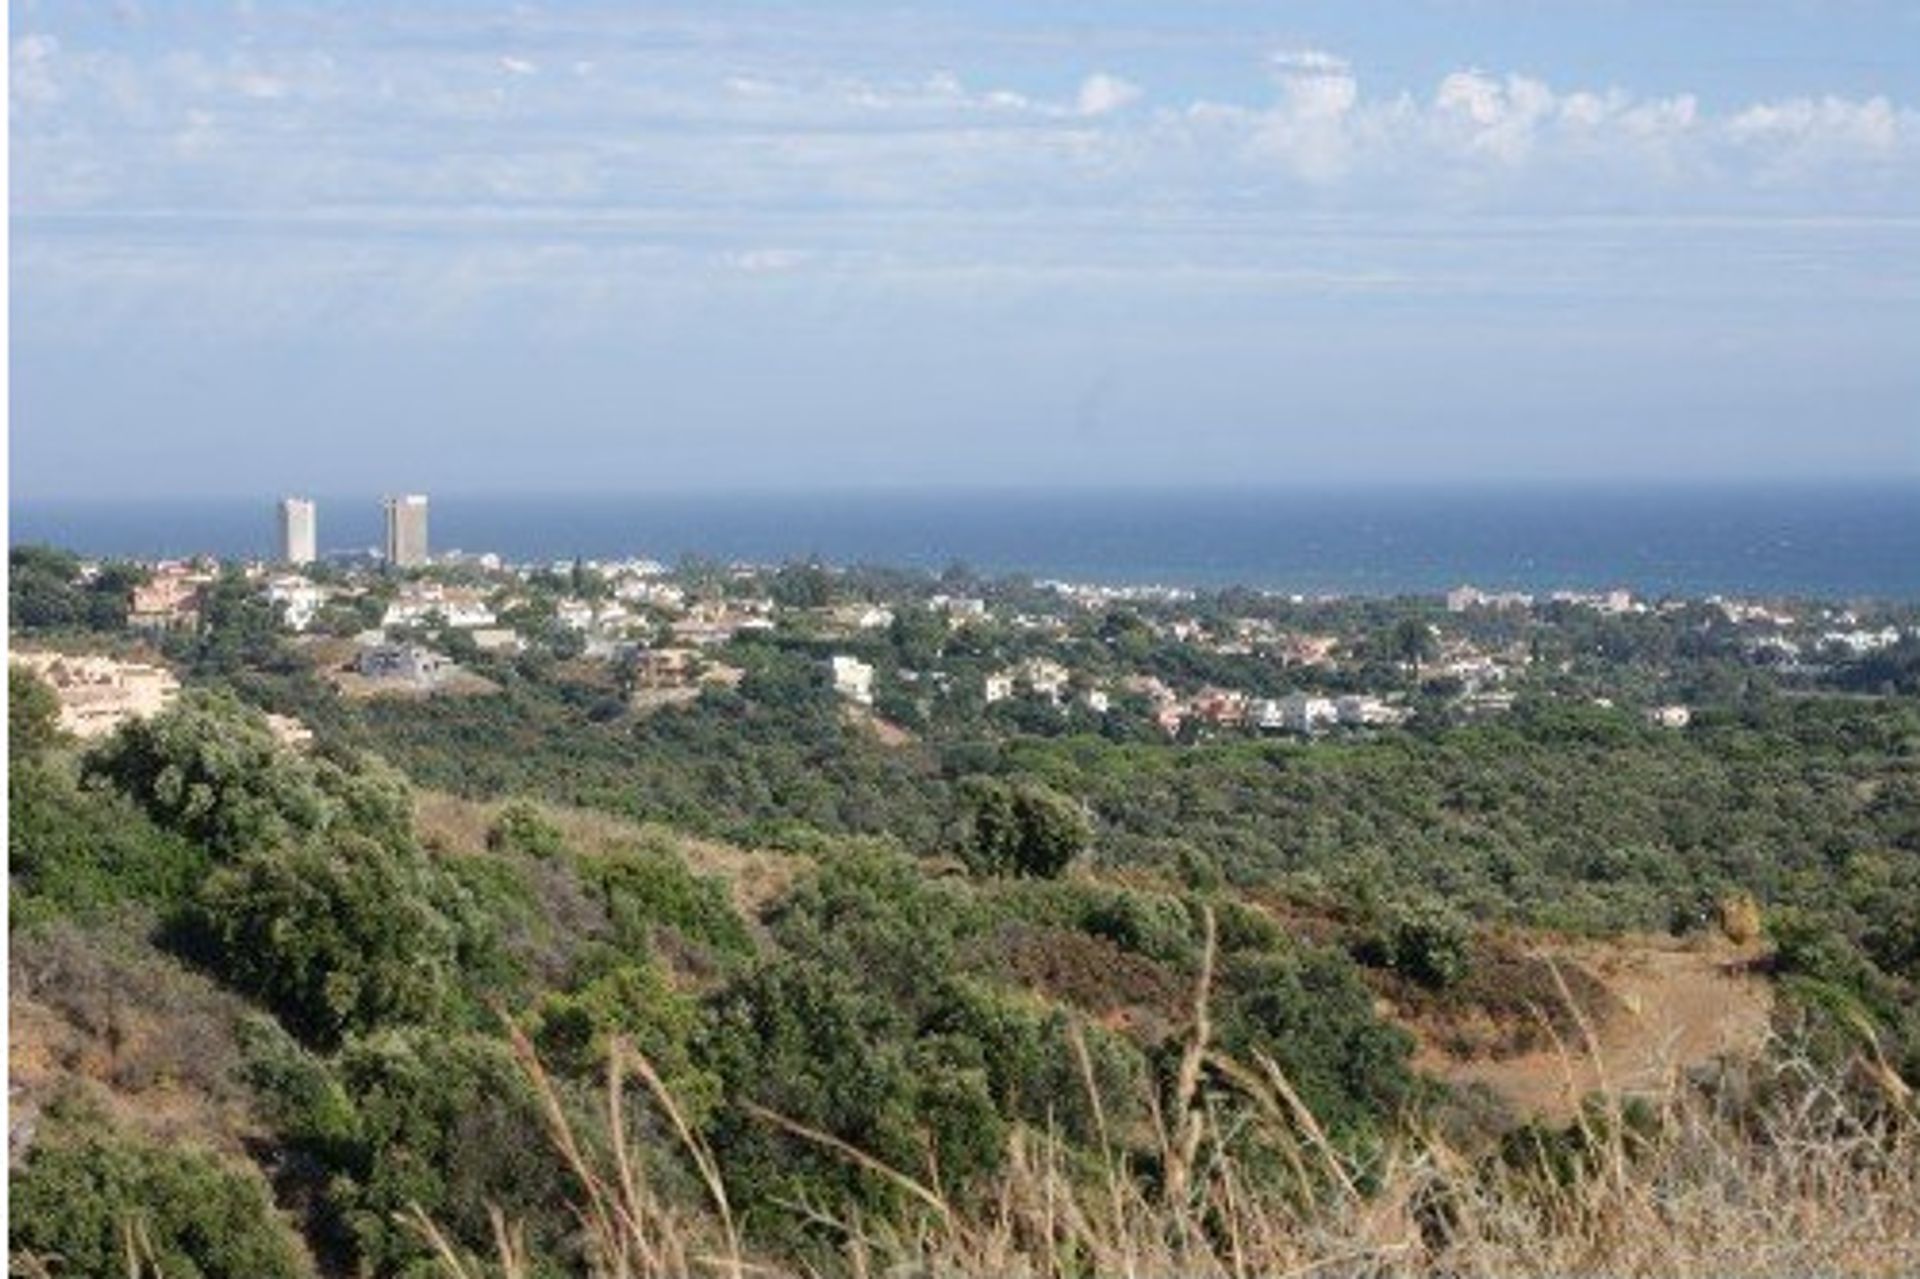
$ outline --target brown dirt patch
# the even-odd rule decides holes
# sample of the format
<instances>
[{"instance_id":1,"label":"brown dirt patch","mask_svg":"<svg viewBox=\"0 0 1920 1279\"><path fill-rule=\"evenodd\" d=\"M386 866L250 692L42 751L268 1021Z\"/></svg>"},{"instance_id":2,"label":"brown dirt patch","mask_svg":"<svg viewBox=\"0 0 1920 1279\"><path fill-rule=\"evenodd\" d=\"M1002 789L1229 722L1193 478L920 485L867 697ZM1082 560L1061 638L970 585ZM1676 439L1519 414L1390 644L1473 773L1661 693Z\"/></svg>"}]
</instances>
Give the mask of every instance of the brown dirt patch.
<instances>
[{"instance_id":1,"label":"brown dirt patch","mask_svg":"<svg viewBox=\"0 0 1920 1279\"><path fill-rule=\"evenodd\" d=\"M1561 1121L1571 1117L1585 1095L1605 1087L1629 1094L1663 1092L1689 1070L1722 1055L1752 1053L1762 1045L1770 1023L1772 988L1754 969L1755 952L1725 943L1684 943L1663 938L1634 937L1600 942L1541 941L1531 953L1558 966L1564 974L1580 971L1604 991L1604 999L1583 1003L1569 1033L1556 1029L1546 1045L1504 1055L1461 1054L1447 1038L1416 1018L1409 1023L1421 1043L1414 1064L1425 1072L1455 1085L1483 1085L1519 1114Z\"/></svg>"},{"instance_id":2,"label":"brown dirt patch","mask_svg":"<svg viewBox=\"0 0 1920 1279\"><path fill-rule=\"evenodd\" d=\"M162 1142L189 1138L237 1154L257 1131L244 1089L238 1084L234 1024L245 1008L242 1002L141 942L60 928L48 934L15 938L10 956L8 1075L10 1102L10 1153L17 1159L31 1143L39 1112L57 1095L76 1089L91 1095L118 1123Z\"/></svg>"},{"instance_id":3,"label":"brown dirt patch","mask_svg":"<svg viewBox=\"0 0 1920 1279\"><path fill-rule=\"evenodd\" d=\"M1414 1031L1420 1040L1457 1061L1497 1061L1552 1048L1557 1043L1578 1040L1581 1015L1597 1023L1609 1022L1625 1008L1606 984L1570 957L1553 957L1518 936L1495 932L1477 937L1465 977L1445 990L1430 990L1393 972L1371 969L1363 974L1393 1018Z\"/></svg>"}]
</instances>

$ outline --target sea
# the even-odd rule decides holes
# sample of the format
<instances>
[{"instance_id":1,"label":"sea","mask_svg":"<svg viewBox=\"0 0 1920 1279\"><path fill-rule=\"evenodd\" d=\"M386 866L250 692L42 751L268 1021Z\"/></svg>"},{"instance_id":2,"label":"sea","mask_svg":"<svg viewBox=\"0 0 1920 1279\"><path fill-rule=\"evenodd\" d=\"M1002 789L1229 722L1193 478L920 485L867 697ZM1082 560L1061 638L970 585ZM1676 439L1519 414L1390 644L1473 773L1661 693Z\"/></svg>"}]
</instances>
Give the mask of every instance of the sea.
<instances>
[{"instance_id":1,"label":"sea","mask_svg":"<svg viewBox=\"0 0 1920 1279\"><path fill-rule=\"evenodd\" d=\"M1438 592L1459 584L1533 591L1624 587L1646 595L1798 595L1832 599L1920 600L1920 479L1851 485L1367 488L1079 491L955 490L778 493L430 494L432 548L495 552L513 562L645 556L671 562L690 556L763 564L800 560L938 570L960 563L978 572L1097 583L1217 588L1232 585L1300 594L1383 595ZM10 507L12 543L54 543L89 555L151 558L209 552L225 557L267 556L275 542L275 494L256 498L15 500ZM377 495L316 495L322 552L372 548L382 539Z\"/></svg>"}]
</instances>

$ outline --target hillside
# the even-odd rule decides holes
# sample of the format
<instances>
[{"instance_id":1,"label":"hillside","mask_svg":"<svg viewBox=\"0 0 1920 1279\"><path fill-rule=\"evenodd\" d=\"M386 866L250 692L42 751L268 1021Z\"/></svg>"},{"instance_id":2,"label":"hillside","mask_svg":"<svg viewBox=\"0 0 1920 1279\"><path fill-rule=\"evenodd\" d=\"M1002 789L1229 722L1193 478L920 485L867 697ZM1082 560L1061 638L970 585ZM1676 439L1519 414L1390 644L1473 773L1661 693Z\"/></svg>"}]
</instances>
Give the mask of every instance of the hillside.
<instances>
[{"instance_id":1,"label":"hillside","mask_svg":"<svg viewBox=\"0 0 1920 1279\"><path fill-rule=\"evenodd\" d=\"M293 747L241 701L203 691L86 749L49 731L31 682L16 678L12 826L14 1157L17 1249L79 1273L143 1256L165 1274L190 1261L203 1274L453 1274L503 1248L493 1217L513 1223L530 1272L674 1273L709 1252L783 1269L857 1270L879 1256L981 1273L1150 1259L1182 1272L1285 1269L1364 1254L1388 1271L1467 1262L1502 1274L1589 1263L1611 1270L1697 1269L1755 1220L1723 1211L1727 1177L1784 1221L1846 1191L1884 1231L1874 1245L1836 1224L1765 1245L1814 1269L1875 1273L1911 1261L1904 1193L1916 1169L1901 1054L1911 1051L1911 979L1891 968L1890 912L1853 937L1806 905L1761 907L1736 895L1720 903L1727 923L1664 934L1543 928L1523 910L1479 920L1433 896L1298 875L1239 882L1192 856L1118 856L1108 807L1075 802L1037 770L941 782L953 811L934 847L817 829L767 847L588 806L423 789L334 733ZM1690 1186L1696 1250L1640 1254L1622 1228L1667 1202L1636 1198L1641 1183ZM1838 1182L1776 1184L1775 1150L1741 1134L1792 1130ZM497 758L493 741L448 736L445 757ZM1441 1190L1491 1215L1432 1214ZM1389 747L1396 770L1425 768L1413 744ZM609 1068L626 1076L617 1113L604 1109ZM1030 1215L1042 1201L1078 1217L1043 1226ZM645 1173L623 1190L615 1149Z\"/></svg>"}]
</instances>

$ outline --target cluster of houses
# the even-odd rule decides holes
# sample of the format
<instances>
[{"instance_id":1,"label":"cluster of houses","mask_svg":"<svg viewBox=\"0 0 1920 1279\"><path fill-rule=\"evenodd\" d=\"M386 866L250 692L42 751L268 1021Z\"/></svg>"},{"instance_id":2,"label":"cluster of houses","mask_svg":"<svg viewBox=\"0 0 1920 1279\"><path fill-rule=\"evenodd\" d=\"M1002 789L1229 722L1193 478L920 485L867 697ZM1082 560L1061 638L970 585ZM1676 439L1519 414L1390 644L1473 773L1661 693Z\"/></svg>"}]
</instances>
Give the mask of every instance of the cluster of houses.
<instances>
[{"instance_id":1,"label":"cluster of houses","mask_svg":"<svg viewBox=\"0 0 1920 1279\"><path fill-rule=\"evenodd\" d=\"M157 664L96 654L79 654L16 648L9 653L9 662L31 672L53 691L58 707L56 726L63 732L87 742L108 736L126 723L164 712L179 699L181 685L171 670ZM312 741L312 730L293 717L267 714L268 727L281 743L302 748Z\"/></svg>"},{"instance_id":2,"label":"cluster of houses","mask_svg":"<svg viewBox=\"0 0 1920 1279\"><path fill-rule=\"evenodd\" d=\"M1327 684L1324 675L1380 659L1349 625L1334 619L1303 630L1300 612L1230 617L1188 607L1197 596L1184 588L1038 583L1060 603L994 604L981 595L946 593L805 607L776 603L777 583L764 569L735 565L721 582L694 586L647 559L521 565L453 552L439 558L440 572L387 581L367 573L329 574L251 564L244 571L290 632L350 635L351 653L337 668L373 690L433 691L464 686L455 653L517 654L533 645L615 666L635 708L690 700L706 688L739 684L743 672L719 659L734 640L784 629L848 649L824 659L832 687L849 705L871 708L884 681L945 697L972 680L985 706L1024 701L1098 714L1145 714L1171 737L1193 728L1304 735L1392 727L1411 713L1399 695L1298 691L1276 698L1210 683L1180 687L1111 660L1075 670L1072 646L1092 637L1091 622L1124 605L1136 633L1221 658L1249 659L1302 675L1296 684ZM1532 593L1461 586L1446 593L1445 606L1460 622L1429 628L1430 643L1413 669L1423 682L1446 680L1454 708L1467 716L1500 714L1514 704L1513 685L1532 660L1527 641L1486 614L1575 606L1607 616L1668 615L1699 603L1667 599L1651 606L1626 591ZM1804 606L1804 617L1779 604L1713 596L1703 602L1741 630L1740 646L1753 658L1789 670L1881 651L1918 632L1839 609ZM875 671L873 635L894 625L901 611L925 609L953 631L990 626L992 641L1029 655L980 673L980 668ZM51 676L76 734L94 735L165 702L171 677L159 668L70 661ZM129 601L129 626L157 636L198 629L219 567L205 560L156 563ZM1665 727L1685 727L1690 714L1685 706L1656 706L1647 717ZM1325 602L1271 595L1294 604Z\"/></svg>"},{"instance_id":3,"label":"cluster of houses","mask_svg":"<svg viewBox=\"0 0 1920 1279\"><path fill-rule=\"evenodd\" d=\"M1190 723L1214 728L1312 736L1329 730L1391 727L1404 723L1411 713L1405 706L1381 697L1361 694L1326 696L1298 692L1279 698L1257 698L1238 690L1206 686L1185 697L1156 675L1132 674L1107 683L1078 677L1065 664L1046 657L1033 657L983 676L983 703L990 706L1017 698L1031 699L1059 709L1075 704L1096 715L1113 710L1117 696L1143 700L1154 722L1170 736L1176 736ZM875 666L851 655L837 653L828 660L833 690L846 701L865 708L874 705ZM903 681L914 684L930 677L929 673L902 672ZM936 686L948 683L939 673L930 673Z\"/></svg>"},{"instance_id":4,"label":"cluster of houses","mask_svg":"<svg viewBox=\"0 0 1920 1279\"><path fill-rule=\"evenodd\" d=\"M141 718L163 711L177 699L180 686L173 673L160 666L99 656L15 649L8 660L32 672L52 689L59 703L58 728L85 741L106 736L131 719Z\"/></svg>"},{"instance_id":5,"label":"cluster of houses","mask_svg":"<svg viewBox=\"0 0 1920 1279\"><path fill-rule=\"evenodd\" d=\"M200 624L205 593L217 576L210 566L198 562L164 561L154 566L148 582L133 589L129 605L128 624L131 629L151 634L195 630Z\"/></svg>"}]
</instances>

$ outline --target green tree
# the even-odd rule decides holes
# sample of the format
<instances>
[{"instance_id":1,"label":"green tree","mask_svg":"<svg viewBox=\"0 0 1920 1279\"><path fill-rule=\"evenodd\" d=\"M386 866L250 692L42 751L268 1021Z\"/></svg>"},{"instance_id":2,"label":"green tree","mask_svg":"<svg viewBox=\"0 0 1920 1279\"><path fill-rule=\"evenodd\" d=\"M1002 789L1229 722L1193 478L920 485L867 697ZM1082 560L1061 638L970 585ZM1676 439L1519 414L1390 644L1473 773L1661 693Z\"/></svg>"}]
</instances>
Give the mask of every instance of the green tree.
<instances>
[{"instance_id":1,"label":"green tree","mask_svg":"<svg viewBox=\"0 0 1920 1279\"><path fill-rule=\"evenodd\" d=\"M1092 835L1083 809L1072 799L1046 787L1030 783L1009 783L995 778L969 777L962 790L967 809L967 830L963 848L969 864L977 873L1042 878L1056 878L1087 845Z\"/></svg>"},{"instance_id":2,"label":"green tree","mask_svg":"<svg viewBox=\"0 0 1920 1279\"><path fill-rule=\"evenodd\" d=\"M460 939L455 925L436 907L423 856L398 852L361 837L348 835L293 847L255 853L209 877L191 919L191 940L228 984L263 1001L299 1039L326 1050L338 1045L345 1035L399 1022L431 1020L446 1007L457 980Z\"/></svg>"},{"instance_id":3,"label":"green tree","mask_svg":"<svg viewBox=\"0 0 1920 1279\"><path fill-rule=\"evenodd\" d=\"M1394 658L1404 664L1414 682L1418 683L1423 665L1438 654L1438 642L1432 627L1425 619L1418 617L1406 617L1397 622L1390 633L1388 647Z\"/></svg>"},{"instance_id":4,"label":"green tree","mask_svg":"<svg viewBox=\"0 0 1920 1279\"><path fill-rule=\"evenodd\" d=\"M59 702L52 688L25 667L9 663L9 688L8 737L10 751L16 761L39 755L60 739L58 724Z\"/></svg>"},{"instance_id":5,"label":"green tree","mask_svg":"<svg viewBox=\"0 0 1920 1279\"><path fill-rule=\"evenodd\" d=\"M224 857L337 828L356 831L396 847L411 841L411 800L403 777L368 757L308 755L281 747L262 715L225 694L191 693L165 713L130 722L89 756L88 773L109 780L148 811L157 823L190 836Z\"/></svg>"}]
</instances>

